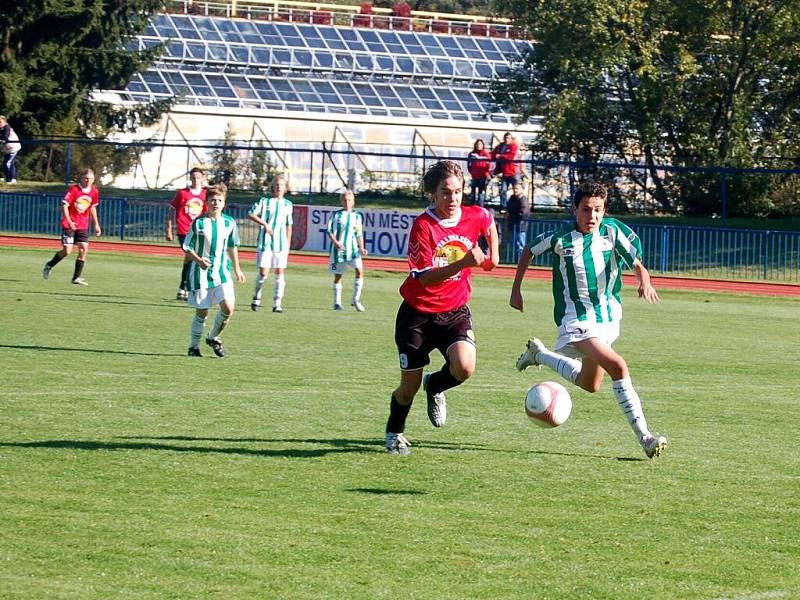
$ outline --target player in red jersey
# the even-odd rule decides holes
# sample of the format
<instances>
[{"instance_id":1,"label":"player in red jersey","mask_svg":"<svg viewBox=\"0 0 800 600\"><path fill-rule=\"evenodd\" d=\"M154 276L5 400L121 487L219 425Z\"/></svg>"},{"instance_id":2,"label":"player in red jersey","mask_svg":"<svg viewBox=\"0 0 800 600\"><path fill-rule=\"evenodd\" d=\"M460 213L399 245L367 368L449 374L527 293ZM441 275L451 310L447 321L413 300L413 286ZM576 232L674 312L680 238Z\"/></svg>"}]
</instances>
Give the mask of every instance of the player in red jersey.
<instances>
[{"instance_id":1,"label":"player in red jersey","mask_svg":"<svg viewBox=\"0 0 800 600\"><path fill-rule=\"evenodd\" d=\"M181 247L194 219L207 211L206 198L207 191L204 186L205 174L203 170L198 167L194 167L189 171L190 185L177 191L170 204L166 221L166 228L165 233L167 241L173 241L173 220L176 225L178 240ZM180 284L176 294L176 300L188 300L187 278L190 262L184 258Z\"/></svg>"},{"instance_id":2,"label":"player in red jersey","mask_svg":"<svg viewBox=\"0 0 800 600\"><path fill-rule=\"evenodd\" d=\"M61 240L62 248L44 265L42 273L44 279L48 279L51 271L61 260L71 253L73 245L78 245L78 257L76 258L72 283L78 285L89 285L82 276L88 250L89 236L89 220L93 220L95 235L100 236L102 233L96 208L99 203L99 192L93 185L95 177L92 169L83 169L79 179L79 183L69 187L62 201L62 236Z\"/></svg>"},{"instance_id":3,"label":"player in red jersey","mask_svg":"<svg viewBox=\"0 0 800 600\"><path fill-rule=\"evenodd\" d=\"M408 249L409 274L401 286L400 291L403 301L398 311L395 329L395 340L398 348L401 372L400 384L392 393L389 418L386 427L385 447L390 454L410 454L410 445L404 434L405 422L415 395L422 384L426 392L428 417L436 428L446 423L446 404L445 391L461 384L473 374L476 364L476 350L470 309L467 304L471 295L471 268L477 266L491 271L499 262L498 235L492 214L480 206L462 206L464 179L461 167L456 162L442 161L432 166L423 178L424 191L431 195L432 204L415 221L411 230ZM429 353L437 348L445 358L445 363L440 370L423 377L423 368L429 364ZM489 256L485 254L476 241L483 234L489 241Z\"/></svg>"}]
</instances>

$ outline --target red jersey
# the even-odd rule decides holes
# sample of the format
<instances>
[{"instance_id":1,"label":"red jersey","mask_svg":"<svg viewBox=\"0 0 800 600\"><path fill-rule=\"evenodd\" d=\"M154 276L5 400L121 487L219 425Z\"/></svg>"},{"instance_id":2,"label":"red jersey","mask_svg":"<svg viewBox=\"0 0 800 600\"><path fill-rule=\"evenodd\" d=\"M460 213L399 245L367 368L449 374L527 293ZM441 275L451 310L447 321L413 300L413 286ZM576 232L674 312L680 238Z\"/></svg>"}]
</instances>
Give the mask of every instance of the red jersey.
<instances>
[{"instance_id":1,"label":"red jersey","mask_svg":"<svg viewBox=\"0 0 800 600\"><path fill-rule=\"evenodd\" d=\"M410 234L408 248L409 275L400 287L400 293L404 300L416 310L423 313L437 313L453 310L467 304L471 295L471 268L465 268L443 282L425 287L417 280L425 271L450 264L460 259L475 246L480 235L486 235L493 222L492 214L480 206L462 206L459 214L450 219L440 219L431 206L414 221Z\"/></svg>"},{"instance_id":2,"label":"red jersey","mask_svg":"<svg viewBox=\"0 0 800 600\"><path fill-rule=\"evenodd\" d=\"M480 180L488 178L490 176L491 158L489 151L485 149L475 150L469 153L467 163L469 172L472 179Z\"/></svg>"},{"instance_id":3,"label":"red jersey","mask_svg":"<svg viewBox=\"0 0 800 600\"><path fill-rule=\"evenodd\" d=\"M170 205L175 209L178 235L183 236L187 235L194 219L207 210L206 201L206 188L202 188L197 195L191 188L188 187L177 191Z\"/></svg>"},{"instance_id":4,"label":"red jersey","mask_svg":"<svg viewBox=\"0 0 800 600\"><path fill-rule=\"evenodd\" d=\"M75 230L87 230L89 226L90 208L99 204L99 193L97 188L91 187L88 191L84 191L79 184L75 184L69 187L62 201L62 205L67 205L69 216L75 224ZM69 229L69 225L66 218L62 218L61 224L64 229Z\"/></svg>"}]
</instances>

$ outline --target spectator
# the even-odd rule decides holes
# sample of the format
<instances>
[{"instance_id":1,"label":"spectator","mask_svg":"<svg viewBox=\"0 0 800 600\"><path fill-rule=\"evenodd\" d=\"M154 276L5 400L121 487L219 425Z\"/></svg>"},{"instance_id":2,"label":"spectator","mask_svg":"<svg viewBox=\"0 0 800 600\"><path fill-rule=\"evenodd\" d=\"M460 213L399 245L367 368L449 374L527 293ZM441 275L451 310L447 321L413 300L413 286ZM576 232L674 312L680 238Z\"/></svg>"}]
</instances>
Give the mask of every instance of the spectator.
<instances>
[{"instance_id":1,"label":"spectator","mask_svg":"<svg viewBox=\"0 0 800 600\"><path fill-rule=\"evenodd\" d=\"M510 132L506 132L501 143L496 146L493 150L491 156L495 163L495 167L494 174L501 176L500 187L500 200L501 210L505 210L507 203L507 193L511 186L519 182L519 165L514 161L518 159L518 145Z\"/></svg>"},{"instance_id":2,"label":"spectator","mask_svg":"<svg viewBox=\"0 0 800 600\"><path fill-rule=\"evenodd\" d=\"M471 204L483 207L485 203L487 185L490 178L491 164L491 154L485 147L483 139L479 139L474 142L473 150L469 153L467 163L468 170L471 177Z\"/></svg>"},{"instance_id":3,"label":"spectator","mask_svg":"<svg viewBox=\"0 0 800 600\"><path fill-rule=\"evenodd\" d=\"M519 183L513 186L513 193L509 198L507 204L507 227L509 244L512 250L513 262L517 262L526 245L527 237L527 225L526 220L530 215L530 203L526 192L523 185Z\"/></svg>"},{"instance_id":4,"label":"spectator","mask_svg":"<svg viewBox=\"0 0 800 600\"><path fill-rule=\"evenodd\" d=\"M10 184L16 184L16 177L17 173L16 166L16 157L21 148L17 134L8 123L6 116L0 114L0 144L4 157L3 162L5 181Z\"/></svg>"}]
</instances>

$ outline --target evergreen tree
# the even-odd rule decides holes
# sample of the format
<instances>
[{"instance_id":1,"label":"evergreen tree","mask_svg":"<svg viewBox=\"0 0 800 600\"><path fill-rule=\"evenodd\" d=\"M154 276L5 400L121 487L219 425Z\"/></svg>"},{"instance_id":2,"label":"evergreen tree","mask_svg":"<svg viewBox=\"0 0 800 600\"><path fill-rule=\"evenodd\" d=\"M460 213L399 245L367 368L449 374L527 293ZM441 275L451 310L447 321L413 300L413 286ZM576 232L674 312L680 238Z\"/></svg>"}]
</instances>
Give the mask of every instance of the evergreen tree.
<instances>
[{"instance_id":1,"label":"evergreen tree","mask_svg":"<svg viewBox=\"0 0 800 600\"><path fill-rule=\"evenodd\" d=\"M154 122L171 103L165 102L128 107L92 100L92 90L123 89L134 73L144 70L160 53L161 47L135 50L134 36L144 30L152 14L164 6L163 0L4 0L0 5L0 19L3 23L0 45L0 106L22 138L67 136L103 139L113 130L131 131L142 125ZM20 157L29 168L37 168L43 174L45 165L56 171L55 163L65 161L64 148L36 149L29 146ZM82 149L77 152L86 161L90 155L95 168L105 166L106 159L119 158L120 149L111 146L104 148ZM124 162L136 159L129 157Z\"/></svg>"}]
</instances>

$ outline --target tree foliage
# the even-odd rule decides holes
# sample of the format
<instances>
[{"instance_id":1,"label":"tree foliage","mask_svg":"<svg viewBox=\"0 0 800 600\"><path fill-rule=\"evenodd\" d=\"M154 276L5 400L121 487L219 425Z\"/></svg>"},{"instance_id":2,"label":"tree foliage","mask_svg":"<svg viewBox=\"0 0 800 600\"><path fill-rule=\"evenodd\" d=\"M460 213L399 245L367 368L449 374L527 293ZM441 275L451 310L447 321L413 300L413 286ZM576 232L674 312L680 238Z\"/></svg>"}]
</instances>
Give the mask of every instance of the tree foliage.
<instances>
[{"instance_id":1,"label":"tree foliage","mask_svg":"<svg viewBox=\"0 0 800 600\"><path fill-rule=\"evenodd\" d=\"M568 157L589 162L610 158L647 165L647 171L631 171L629 182L652 193L660 209L704 213L719 211L719 175L699 173L688 176L658 170L656 165L741 167L792 166L775 159L799 155L800 106L800 0L711 2L707 0L678 0L659 2L640 0L510 0L501 6L535 43L533 49L511 69L507 79L494 81L491 94L496 104L520 115L520 120L541 116L544 130L533 148L543 156ZM744 214L781 212L775 191L786 189L786 176L756 177L731 173L726 179L731 212Z\"/></svg>"},{"instance_id":2,"label":"tree foliage","mask_svg":"<svg viewBox=\"0 0 800 600\"><path fill-rule=\"evenodd\" d=\"M0 40L0 106L22 138L72 136L103 139L113 130L134 131L139 125L152 123L169 107L169 103L123 107L116 103L92 100L92 90L123 89L134 73L143 71L158 55L162 48L155 47L140 51L132 47L133 37L144 30L152 14L163 7L163 0L4 0L0 5L0 16L4 24ZM53 163L55 154L66 160L63 149L41 148L36 153L31 146L21 157L29 166ZM96 148L98 155L113 152L113 148ZM104 159L98 156L91 162L102 163ZM81 154L92 154L87 148Z\"/></svg>"}]
</instances>

